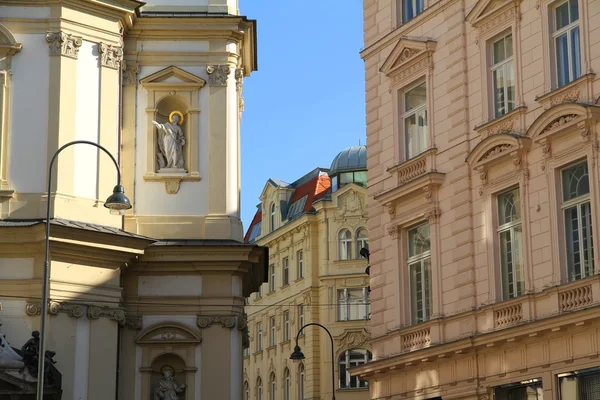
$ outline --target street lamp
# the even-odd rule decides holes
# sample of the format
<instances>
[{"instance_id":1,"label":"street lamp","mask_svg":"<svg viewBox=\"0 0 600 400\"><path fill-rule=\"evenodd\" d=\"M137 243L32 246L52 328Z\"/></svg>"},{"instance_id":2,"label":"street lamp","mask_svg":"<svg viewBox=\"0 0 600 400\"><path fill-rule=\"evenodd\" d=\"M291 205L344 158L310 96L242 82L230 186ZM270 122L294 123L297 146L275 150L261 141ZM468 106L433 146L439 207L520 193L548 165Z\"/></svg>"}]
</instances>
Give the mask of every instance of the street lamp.
<instances>
[{"instance_id":1,"label":"street lamp","mask_svg":"<svg viewBox=\"0 0 600 400\"><path fill-rule=\"evenodd\" d=\"M86 144L94 146L103 151L112 159L117 171L117 184L113 190L113 194L109 196L104 205L111 213L122 214L128 209L132 207L129 199L125 196L123 187L121 185L121 176L119 167L117 161L109 151L102 146L93 142L81 140L77 140L68 143L59 148L53 156L49 164L48 177L46 225L44 272L43 289L41 309L41 327L38 360L37 392L36 399L43 400L46 338L46 323L48 310L49 290L49 252L50 218L50 198L52 178L52 171L55 160L61 151L66 148L76 144Z\"/></svg>"},{"instance_id":2,"label":"street lamp","mask_svg":"<svg viewBox=\"0 0 600 400\"><path fill-rule=\"evenodd\" d=\"M300 361L306 359L300 348L298 344L300 334L305 328L312 325L320 327L326 331L331 341L331 356L332 364L331 368L332 374L332 400L335 400L335 372L334 365L335 361L334 354L334 342L331 334L329 330L324 326L320 324L316 323L308 323L300 328L297 334L296 339L296 344L293 352L290 356L290 359L294 361Z\"/></svg>"}]
</instances>

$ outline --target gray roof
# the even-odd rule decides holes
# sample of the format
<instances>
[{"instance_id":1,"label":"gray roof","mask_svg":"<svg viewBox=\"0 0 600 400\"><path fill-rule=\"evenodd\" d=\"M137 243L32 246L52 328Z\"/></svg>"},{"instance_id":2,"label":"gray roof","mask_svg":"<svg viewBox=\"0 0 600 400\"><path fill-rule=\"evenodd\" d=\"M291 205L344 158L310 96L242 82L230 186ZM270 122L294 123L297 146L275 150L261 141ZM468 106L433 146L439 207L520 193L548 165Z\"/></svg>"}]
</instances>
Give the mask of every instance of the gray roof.
<instances>
[{"instance_id":1,"label":"gray roof","mask_svg":"<svg viewBox=\"0 0 600 400\"><path fill-rule=\"evenodd\" d=\"M334 159L331 165L329 173L330 176L337 174L341 172L360 170L367 170L367 149L365 145L359 146L352 146L341 151Z\"/></svg>"}]
</instances>

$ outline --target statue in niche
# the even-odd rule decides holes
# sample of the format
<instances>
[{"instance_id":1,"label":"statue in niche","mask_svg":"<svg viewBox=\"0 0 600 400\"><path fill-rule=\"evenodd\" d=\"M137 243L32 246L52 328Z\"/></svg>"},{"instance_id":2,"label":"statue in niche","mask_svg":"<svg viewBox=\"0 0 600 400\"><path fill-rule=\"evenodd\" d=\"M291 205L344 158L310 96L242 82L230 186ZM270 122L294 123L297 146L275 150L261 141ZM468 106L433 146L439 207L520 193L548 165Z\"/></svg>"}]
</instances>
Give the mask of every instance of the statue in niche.
<instances>
[{"instance_id":1,"label":"statue in niche","mask_svg":"<svg viewBox=\"0 0 600 400\"><path fill-rule=\"evenodd\" d=\"M174 372L171 367L163 367L163 377L158 383L154 390L154 400L179 400L178 393L185 392L186 384L178 385L173 376Z\"/></svg>"},{"instance_id":2,"label":"statue in niche","mask_svg":"<svg viewBox=\"0 0 600 400\"><path fill-rule=\"evenodd\" d=\"M174 111L170 113L168 122L162 124L152 120L157 129L157 137L158 147L157 158L159 173L166 169L175 170L181 170L178 172L185 172L184 168L183 147L185 144L185 137L180 125L183 123L184 117L181 111Z\"/></svg>"}]
</instances>

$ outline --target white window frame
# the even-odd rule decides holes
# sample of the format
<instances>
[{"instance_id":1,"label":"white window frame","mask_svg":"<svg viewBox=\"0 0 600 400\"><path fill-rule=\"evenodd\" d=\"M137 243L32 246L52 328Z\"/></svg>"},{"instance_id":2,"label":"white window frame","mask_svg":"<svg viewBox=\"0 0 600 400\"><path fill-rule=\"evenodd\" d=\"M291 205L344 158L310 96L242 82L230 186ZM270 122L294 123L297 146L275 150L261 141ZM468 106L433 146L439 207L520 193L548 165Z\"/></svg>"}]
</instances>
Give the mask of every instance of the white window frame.
<instances>
[{"instance_id":1,"label":"white window frame","mask_svg":"<svg viewBox=\"0 0 600 400\"><path fill-rule=\"evenodd\" d=\"M244 392L245 392L244 396L244 400L250 400L250 391L248 382L245 382L244 385Z\"/></svg>"},{"instance_id":2,"label":"white window frame","mask_svg":"<svg viewBox=\"0 0 600 400\"><path fill-rule=\"evenodd\" d=\"M275 346L277 341L276 338L276 324L275 317L271 317L270 319L269 326L270 324L269 330L270 328L269 345L270 347Z\"/></svg>"},{"instance_id":3,"label":"white window frame","mask_svg":"<svg viewBox=\"0 0 600 400\"><path fill-rule=\"evenodd\" d=\"M349 368L354 367L350 365L350 357L351 353L362 353L364 358L362 364L357 365L362 365L366 364L369 360L370 352L365 349L351 349L343 352L338 359L338 388L343 389L358 389L367 388L369 384L365 381L362 381L356 377L352 377L348 371ZM345 370L346 386L342 386L342 381L341 377L342 365L346 366ZM352 387L352 379L355 378L360 384L356 387Z\"/></svg>"},{"instance_id":4,"label":"white window frame","mask_svg":"<svg viewBox=\"0 0 600 400\"><path fill-rule=\"evenodd\" d=\"M262 400L263 396L262 398L263 393L262 388L262 379L259 377L257 380L257 400Z\"/></svg>"},{"instance_id":5,"label":"white window frame","mask_svg":"<svg viewBox=\"0 0 600 400\"><path fill-rule=\"evenodd\" d=\"M581 43L582 39L581 16L582 8L578 6L578 19L566 26L560 29L557 29L556 20L556 9L566 3L569 3L569 0L563 0L552 5L550 14L552 30L552 47L554 54L554 64L556 79L556 87L561 87L566 85L581 77L575 77L571 60L573 56L573 52L571 40L572 31L576 28L579 28L579 41L580 45L579 54L579 66L581 74L583 74L582 67L582 55ZM559 83L559 78L557 38L566 33L567 35L568 71L568 81L561 86ZM570 17L570 9L567 5L567 7Z\"/></svg>"},{"instance_id":6,"label":"white window frame","mask_svg":"<svg viewBox=\"0 0 600 400\"><path fill-rule=\"evenodd\" d=\"M489 52L490 56L490 77L492 98L491 101L494 118L498 118L513 111L515 107L516 98L514 99L512 109L510 106L508 99L509 88L506 77L509 70L512 69L512 74L513 84L516 84L516 75L514 59L514 37L511 31L507 31L493 39L490 44L490 48ZM504 91L504 113L500 114L498 109L496 109L496 93L494 90L495 83L494 72L501 69L503 70L504 82L503 93ZM494 61L494 55L495 43L501 40L505 43L509 35L512 45L512 55L495 64ZM516 87L513 88L515 98L516 96ZM506 44L504 49L506 54Z\"/></svg>"},{"instance_id":7,"label":"white window frame","mask_svg":"<svg viewBox=\"0 0 600 400\"><path fill-rule=\"evenodd\" d=\"M270 232L272 232L275 230L276 222L276 207L275 203L272 203L270 209Z\"/></svg>"},{"instance_id":8,"label":"white window frame","mask_svg":"<svg viewBox=\"0 0 600 400\"><path fill-rule=\"evenodd\" d=\"M282 259L283 265L283 274L282 281L283 279L282 286L286 286L289 285L289 259L290 258L286 257Z\"/></svg>"},{"instance_id":9,"label":"white window frame","mask_svg":"<svg viewBox=\"0 0 600 400\"><path fill-rule=\"evenodd\" d=\"M270 272L269 275L270 276L269 281L269 291L270 293L275 291L275 283L276 277L275 268L275 264L271 264L269 267Z\"/></svg>"},{"instance_id":10,"label":"white window frame","mask_svg":"<svg viewBox=\"0 0 600 400\"><path fill-rule=\"evenodd\" d=\"M566 267L569 281L573 281L586 278L594 274L595 265L593 255L590 259L591 264L589 273L586 274L583 258L585 251L581 234L583 230L581 206L588 204L590 208L590 213L589 218L593 220L593 215L590 195L592 188L592 182L590 178L590 170L587 160L576 162L560 168L559 172L560 176L561 202L561 211L564 230ZM574 273L569 265L569 257L567 245L567 222L565 216L566 210L574 208L575 206L577 210L579 245L580 258L582 258L580 275L579 279L574 277ZM563 171L577 166L581 164L586 164L588 177L589 192L585 195L580 196L566 201L564 199L564 190ZM594 249L594 225L592 222L591 228L590 247L593 254Z\"/></svg>"},{"instance_id":11,"label":"white window frame","mask_svg":"<svg viewBox=\"0 0 600 400\"><path fill-rule=\"evenodd\" d=\"M360 259L361 258L360 251L362 248L368 248L368 232L366 228L362 227L357 229L355 237L356 247L356 259ZM363 232L365 232L365 237L361 238L360 235Z\"/></svg>"},{"instance_id":12,"label":"white window frame","mask_svg":"<svg viewBox=\"0 0 600 400\"><path fill-rule=\"evenodd\" d=\"M299 325L298 330L299 330L305 325L304 308L304 304L300 304L298 307L298 319ZM300 334L302 335L305 333L303 332Z\"/></svg>"},{"instance_id":13,"label":"white window frame","mask_svg":"<svg viewBox=\"0 0 600 400\"><path fill-rule=\"evenodd\" d=\"M352 235L351 231L347 229L342 229L338 235L339 241L339 260L352 260L352 246L353 242Z\"/></svg>"},{"instance_id":14,"label":"white window frame","mask_svg":"<svg viewBox=\"0 0 600 400\"><path fill-rule=\"evenodd\" d=\"M511 244L515 242L518 236L516 233L517 228L521 228L521 239L523 238L522 223L522 219L520 205L520 187L514 187L499 193L496 197L496 204L498 219L497 237L498 243L498 254L500 255L501 279L502 295L503 301L524 295L524 270L523 247L523 241L519 244L521 251L521 260L511 259L512 266L510 272L513 278L512 284L514 289L512 294L509 288L504 288L504 275L506 270L508 276L508 266L502 261L509 256L503 257L502 250L502 234L509 233ZM500 224L501 202L501 197L511 192L516 192L519 197L519 204L518 208L519 214L519 219L505 224ZM515 245L510 245L513 247L512 258L516 257L514 249ZM518 261L521 265L522 271L518 271ZM519 275L523 277L521 281Z\"/></svg>"},{"instance_id":15,"label":"white window frame","mask_svg":"<svg viewBox=\"0 0 600 400\"><path fill-rule=\"evenodd\" d=\"M404 9L404 5L405 1L411 1L413 4L413 8L416 9L417 2L419 2L419 0L401 0L397 0L398 7L400 8L399 12L400 18L399 22L400 22L399 26L401 24L405 24L412 20L425 11L426 7L427 7L426 0L421 0L423 4L422 3L422 8L420 12L414 12L414 15L410 18L408 18L405 14Z\"/></svg>"},{"instance_id":16,"label":"white window frame","mask_svg":"<svg viewBox=\"0 0 600 400\"><path fill-rule=\"evenodd\" d=\"M305 368L303 363L301 363L299 367L299 400L304 400L305 388Z\"/></svg>"},{"instance_id":17,"label":"white window frame","mask_svg":"<svg viewBox=\"0 0 600 400\"><path fill-rule=\"evenodd\" d=\"M290 340L290 318L289 311L285 311L283 315L284 323L284 341L286 341Z\"/></svg>"},{"instance_id":18,"label":"white window frame","mask_svg":"<svg viewBox=\"0 0 600 400\"><path fill-rule=\"evenodd\" d=\"M404 148L404 154L405 160L409 160L418 156L431 147L429 135L429 125L427 109L428 102L427 95L428 97L427 88L427 81L423 79L401 91L401 102L400 100L402 127ZM417 127L419 116L423 117L426 124L424 133L426 142L425 147L416 154L410 155L409 140L408 133L406 130L406 120L413 115L416 115ZM416 107L410 111L406 111L406 96L409 92L424 84L425 86L425 100L422 105Z\"/></svg>"},{"instance_id":19,"label":"white window frame","mask_svg":"<svg viewBox=\"0 0 600 400\"><path fill-rule=\"evenodd\" d=\"M297 253L297 278L300 279L304 278L304 268L303 255L303 251L301 250L300 249Z\"/></svg>"},{"instance_id":20,"label":"white window frame","mask_svg":"<svg viewBox=\"0 0 600 400\"><path fill-rule=\"evenodd\" d=\"M262 331L262 322L258 322L257 325L257 352L259 352L263 350L263 346L262 337L263 336Z\"/></svg>"},{"instance_id":21,"label":"white window frame","mask_svg":"<svg viewBox=\"0 0 600 400\"><path fill-rule=\"evenodd\" d=\"M369 319L369 296L367 288L346 288L342 289L338 289L338 321L342 321L365 320ZM354 303L349 302L349 291L357 291L362 290L362 304ZM362 318L351 319L351 307L364 307L364 317ZM343 300L339 297L343 292ZM358 314L361 315L360 311Z\"/></svg>"},{"instance_id":22,"label":"white window frame","mask_svg":"<svg viewBox=\"0 0 600 400\"><path fill-rule=\"evenodd\" d=\"M276 377L274 371L270 376L270 400L277 400L276 397Z\"/></svg>"},{"instance_id":23,"label":"white window frame","mask_svg":"<svg viewBox=\"0 0 600 400\"><path fill-rule=\"evenodd\" d=\"M431 317L432 299L432 288L427 287L427 279L422 279L421 286L421 292L425 298L422 301L423 307L422 311L424 319L420 320L414 316L418 313L418 311L415 304L412 304L414 286L417 284L412 282L411 266L420 264L421 273L424 278L427 273L425 265L428 260L430 266L428 280L431 285L432 274L431 271L431 245L429 250L422 253L411 256L407 259L410 293L410 301L409 299L411 322L414 324L427 321ZM412 227L407 231L407 242L410 241L410 231L417 230L422 226L428 225L428 221ZM429 304L429 314L427 310L427 304ZM411 243L407 243L409 249Z\"/></svg>"},{"instance_id":24,"label":"white window frame","mask_svg":"<svg viewBox=\"0 0 600 400\"><path fill-rule=\"evenodd\" d=\"M287 367L284 371L284 400L291 400L291 381L290 372L288 368Z\"/></svg>"}]
</instances>

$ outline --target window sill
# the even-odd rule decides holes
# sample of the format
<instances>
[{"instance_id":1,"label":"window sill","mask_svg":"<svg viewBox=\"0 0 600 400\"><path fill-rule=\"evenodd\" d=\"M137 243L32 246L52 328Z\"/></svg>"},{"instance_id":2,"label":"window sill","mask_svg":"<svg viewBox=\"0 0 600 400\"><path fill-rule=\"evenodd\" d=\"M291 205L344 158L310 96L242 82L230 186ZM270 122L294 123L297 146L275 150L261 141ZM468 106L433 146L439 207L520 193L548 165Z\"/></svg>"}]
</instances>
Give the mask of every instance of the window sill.
<instances>
[{"instance_id":1,"label":"window sill","mask_svg":"<svg viewBox=\"0 0 600 400\"><path fill-rule=\"evenodd\" d=\"M296 283L300 282L304 280L304 277L299 277L301 278L298 278L293 282Z\"/></svg>"},{"instance_id":2,"label":"window sill","mask_svg":"<svg viewBox=\"0 0 600 400\"><path fill-rule=\"evenodd\" d=\"M270 345L267 349L267 351L270 351L276 349L277 345L275 343L274 345Z\"/></svg>"},{"instance_id":3,"label":"window sill","mask_svg":"<svg viewBox=\"0 0 600 400\"><path fill-rule=\"evenodd\" d=\"M589 101L594 101L591 98L591 93L588 93L588 83L593 81L596 74L594 73L587 73L563 86L552 88L549 92L536 96L535 101L542 105L546 109L564 103L579 103Z\"/></svg>"},{"instance_id":4,"label":"window sill","mask_svg":"<svg viewBox=\"0 0 600 400\"><path fill-rule=\"evenodd\" d=\"M253 356L262 355L262 352L264 351L260 350L252 354Z\"/></svg>"},{"instance_id":5,"label":"window sill","mask_svg":"<svg viewBox=\"0 0 600 400\"><path fill-rule=\"evenodd\" d=\"M272 295L277 291L273 290L271 291L270 291L267 293L266 294L267 297Z\"/></svg>"},{"instance_id":6,"label":"window sill","mask_svg":"<svg viewBox=\"0 0 600 400\"><path fill-rule=\"evenodd\" d=\"M363 387L359 388L338 388L337 387L336 392L338 391L342 392L347 391L368 391L369 389L369 387Z\"/></svg>"},{"instance_id":7,"label":"window sill","mask_svg":"<svg viewBox=\"0 0 600 400\"><path fill-rule=\"evenodd\" d=\"M489 120L488 121L474 127L474 130L479 133L483 137L487 137L494 134L518 132L522 130L520 124L521 119L519 115L524 115L527 111L527 107L524 106L520 106L506 114Z\"/></svg>"},{"instance_id":8,"label":"window sill","mask_svg":"<svg viewBox=\"0 0 600 400\"><path fill-rule=\"evenodd\" d=\"M288 340L285 340L279 344L283 347L285 345L289 345L291 341L289 340L291 339L286 339Z\"/></svg>"},{"instance_id":9,"label":"window sill","mask_svg":"<svg viewBox=\"0 0 600 400\"><path fill-rule=\"evenodd\" d=\"M285 289L289 287L289 283L287 284L285 284L280 287L280 289Z\"/></svg>"},{"instance_id":10,"label":"window sill","mask_svg":"<svg viewBox=\"0 0 600 400\"><path fill-rule=\"evenodd\" d=\"M354 322L358 322L363 321L367 322L371 320L368 318L362 318L358 319L339 320L339 319L335 321L339 323Z\"/></svg>"}]
</instances>

